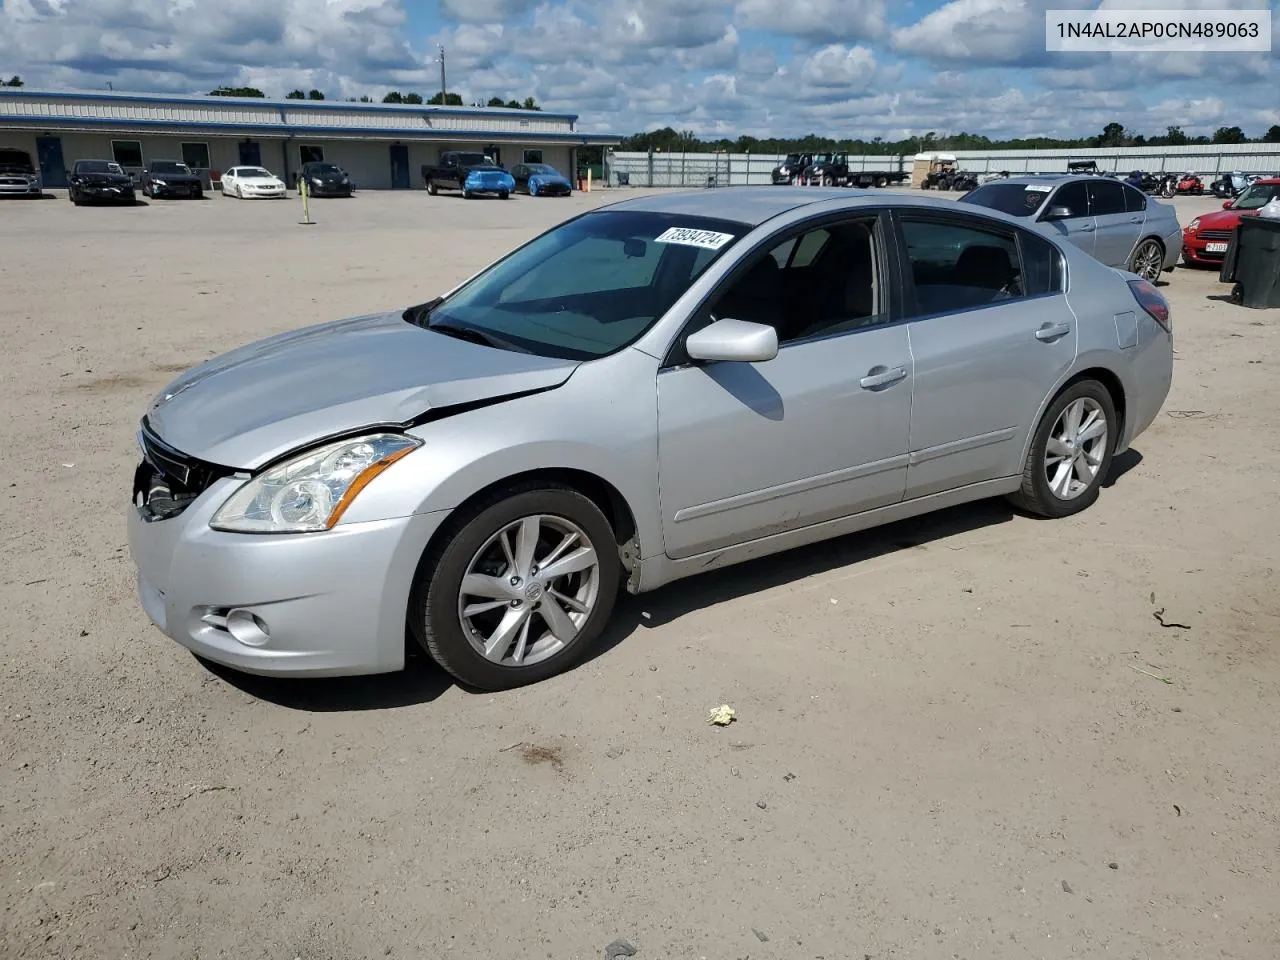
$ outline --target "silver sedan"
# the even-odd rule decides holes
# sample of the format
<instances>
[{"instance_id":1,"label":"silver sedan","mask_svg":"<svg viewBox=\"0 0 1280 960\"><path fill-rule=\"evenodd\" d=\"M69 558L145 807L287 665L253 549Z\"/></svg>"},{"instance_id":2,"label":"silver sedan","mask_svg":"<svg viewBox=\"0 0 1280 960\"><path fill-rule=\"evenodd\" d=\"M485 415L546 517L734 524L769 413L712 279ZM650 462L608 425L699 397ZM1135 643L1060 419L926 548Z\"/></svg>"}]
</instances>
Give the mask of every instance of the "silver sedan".
<instances>
[{"instance_id":1,"label":"silver sedan","mask_svg":"<svg viewBox=\"0 0 1280 960\"><path fill-rule=\"evenodd\" d=\"M1108 265L1128 270L1154 283L1162 272L1174 270L1182 247L1181 230L1174 208L1151 198L1127 183L1101 176L1039 175L1004 179L979 186L959 199L963 202L993 209L1036 223L1041 230L1068 241Z\"/></svg>"},{"instance_id":2,"label":"silver sedan","mask_svg":"<svg viewBox=\"0 0 1280 960\"><path fill-rule=\"evenodd\" d=\"M1064 518L1093 504L1114 457L1153 421L1171 386L1172 346L1170 307L1154 287L1032 230L1021 219L950 201L823 189L778 192L743 188L641 197L579 215L533 240L443 296L405 310L310 327L242 347L184 373L153 400L143 419L128 527L142 606L163 632L204 658L252 673L328 675L386 672L403 667L407 633L453 676L477 688L500 689L543 679L578 663L601 633L620 590L640 593L697 573L965 502L1003 495L1031 514Z\"/></svg>"}]
</instances>

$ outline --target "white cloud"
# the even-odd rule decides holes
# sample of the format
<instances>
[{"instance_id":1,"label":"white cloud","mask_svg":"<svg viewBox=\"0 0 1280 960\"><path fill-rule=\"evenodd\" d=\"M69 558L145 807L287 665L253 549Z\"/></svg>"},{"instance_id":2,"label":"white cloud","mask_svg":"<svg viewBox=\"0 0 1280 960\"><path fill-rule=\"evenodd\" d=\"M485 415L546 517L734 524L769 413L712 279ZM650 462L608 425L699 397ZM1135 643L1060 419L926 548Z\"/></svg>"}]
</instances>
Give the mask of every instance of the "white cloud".
<instances>
[{"instance_id":1,"label":"white cloud","mask_svg":"<svg viewBox=\"0 0 1280 960\"><path fill-rule=\"evenodd\" d=\"M773 32L821 42L881 37L886 30L886 4L883 0L773 0L739 0L736 10L742 24L746 28Z\"/></svg>"}]
</instances>

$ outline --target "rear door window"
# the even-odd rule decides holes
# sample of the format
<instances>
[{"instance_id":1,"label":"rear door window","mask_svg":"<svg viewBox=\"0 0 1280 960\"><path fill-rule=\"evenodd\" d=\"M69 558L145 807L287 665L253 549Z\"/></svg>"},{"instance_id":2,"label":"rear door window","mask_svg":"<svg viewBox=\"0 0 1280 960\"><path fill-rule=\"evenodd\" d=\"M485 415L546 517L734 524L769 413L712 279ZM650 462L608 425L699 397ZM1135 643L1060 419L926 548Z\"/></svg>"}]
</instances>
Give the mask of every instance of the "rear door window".
<instances>
[{"instance_id":1,"label":"rear door window","mask_svg":"<svg viewBox=\"0 0 1280 960\"><path fill-rule=\"evenodd\" d=\"M1018 247L1013 236L981 224L906 215L900 223L916 303L914 315L925 316L974 309L1025 297L1026 293Z\"/></svg>"},{"instance_id":2,"label":"rear door window","mask_svg":"<svg viewBox=\"0 0 1280 960\"><path fill-rule=\"evenodd\" d=\"M1087 183L1092 215L1096 217L1107 216L1126 213L1126 205L1122 185L1116 181L1109 179L1098 178Z\"/></svg>"}]
</instances>

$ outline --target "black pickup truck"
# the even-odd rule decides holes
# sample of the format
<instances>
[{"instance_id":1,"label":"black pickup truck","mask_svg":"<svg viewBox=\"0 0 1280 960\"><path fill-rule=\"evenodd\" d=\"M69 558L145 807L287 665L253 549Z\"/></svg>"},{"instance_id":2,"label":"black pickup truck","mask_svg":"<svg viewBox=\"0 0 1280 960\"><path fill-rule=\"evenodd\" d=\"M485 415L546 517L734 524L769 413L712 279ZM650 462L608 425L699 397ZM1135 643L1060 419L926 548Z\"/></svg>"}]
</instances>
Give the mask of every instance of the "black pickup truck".
<instances>
[{"instance_id":1,"label":"black pickup truck","mask_svg":"<svg viewBox=\"0 0 1280 960\"><path fill-rule=\"evenodd\" d=\"M822 153L814 156L810 165L802 172L802 183L826 186L846 185L848 177L848 158L846 153Z\"/></svg>"},{"instance_id":2,"label":"black pickup truck","mask_svg":"<svg viewBox=\"0 0 1280 960\"><path fill-rule=\"evenodd\" d=\"M515 182L510 173L480 152L445 151L441 153L438 164L423 164L421 171L427 192L434 197L441 189L460 190L466 198L482 193L496 194L502 199L507 199L514 190Z\"/></svg>"}]
</instances>

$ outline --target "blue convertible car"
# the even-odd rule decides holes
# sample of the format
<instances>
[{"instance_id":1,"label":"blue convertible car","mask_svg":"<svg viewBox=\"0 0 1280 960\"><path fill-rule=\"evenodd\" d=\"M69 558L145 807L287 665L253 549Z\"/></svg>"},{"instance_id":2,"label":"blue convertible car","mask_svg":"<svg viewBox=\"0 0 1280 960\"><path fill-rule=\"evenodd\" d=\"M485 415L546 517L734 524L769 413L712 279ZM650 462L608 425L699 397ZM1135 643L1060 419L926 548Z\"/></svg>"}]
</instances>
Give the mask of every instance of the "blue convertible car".
<instances>
[{"instance_id":1,"label":"blue convertible car","mask_svg":"<svg viewBox=\"0 0 1280 960\"><path fill-rule=\"evenodd\" d=\"M527 193L531 196L569 196L572 191L571 181L551 165L543 163L529 163L513 166L511 173L515 181L517 191Z\"/></svg>"}]
</instances>

